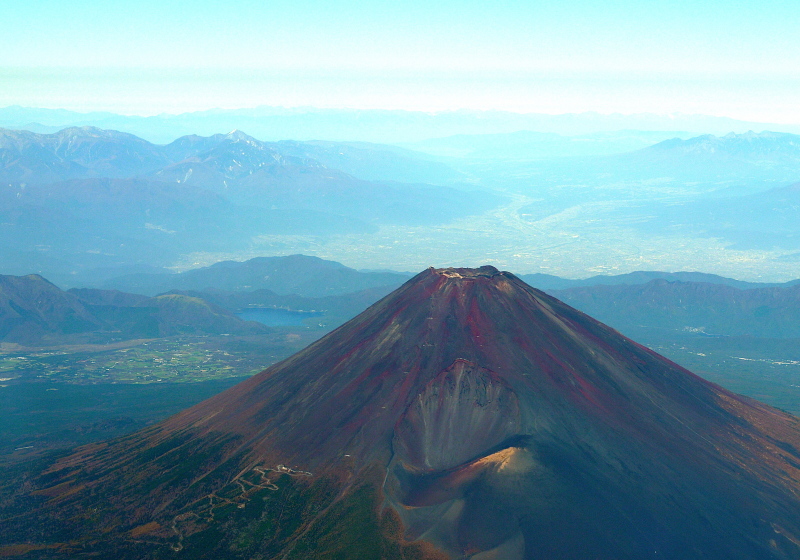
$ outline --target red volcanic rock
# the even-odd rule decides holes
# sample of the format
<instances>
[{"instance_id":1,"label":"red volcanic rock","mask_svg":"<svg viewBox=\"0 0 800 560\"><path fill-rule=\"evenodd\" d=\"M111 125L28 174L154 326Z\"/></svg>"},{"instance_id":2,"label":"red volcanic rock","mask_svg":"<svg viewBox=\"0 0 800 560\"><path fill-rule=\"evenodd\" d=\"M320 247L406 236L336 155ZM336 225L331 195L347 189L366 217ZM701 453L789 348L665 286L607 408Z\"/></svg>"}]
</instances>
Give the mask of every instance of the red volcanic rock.
<instances>
[{"instance_id":1,"label":"red volcanic rock","mask_svg":"<svg viewBox=\"0 0 800 560\"><path fill-rule=\"evenodd\" d=\"M358 488L371 487L375 526L398 547L427 543L419 558L439 552L450 558L495 559L800 559L800 427L795 417L709 383L581 313L492 266L475 269L428 269L334 332L299 353L227 391L143 432L103 445L87 447L51 468L52 488L66 508L113 485L117 494L102 499L130 516L128 527L173 526L191 514L205 521L190 530L201 533L219 517L204 517L195 510L232 484L254 473L266 476L282 464L307 474L291 484L313 485L315 480L334 480L336 503L351 512ZM329 506L306 510L300 529L281 544L275 557L336 558L336 540L312 537L328 525ZM383 544L383 552L364 557L395 558Z\"/></svg>"}]
</instances>

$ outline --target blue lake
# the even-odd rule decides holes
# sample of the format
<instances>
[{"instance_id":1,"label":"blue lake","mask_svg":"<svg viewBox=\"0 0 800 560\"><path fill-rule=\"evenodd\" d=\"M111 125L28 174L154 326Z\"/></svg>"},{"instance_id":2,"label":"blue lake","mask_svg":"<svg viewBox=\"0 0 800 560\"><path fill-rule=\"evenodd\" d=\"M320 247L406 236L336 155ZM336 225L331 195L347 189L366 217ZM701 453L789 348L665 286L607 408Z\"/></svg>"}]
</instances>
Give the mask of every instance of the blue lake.
<instances>
[{"instance_id":1,"label":"blue lake","mask_svg":"<svg viewBox=\"0 0 800 560\"><path fill-rule=\"evenodd\" d=\"M304 320L309 318L323 316L323 312L308 312L283 309L269 308L249 308L235 314L241 319L258 322L270 326L298 326L302 325Z\"/></svg>"}]
</instances>

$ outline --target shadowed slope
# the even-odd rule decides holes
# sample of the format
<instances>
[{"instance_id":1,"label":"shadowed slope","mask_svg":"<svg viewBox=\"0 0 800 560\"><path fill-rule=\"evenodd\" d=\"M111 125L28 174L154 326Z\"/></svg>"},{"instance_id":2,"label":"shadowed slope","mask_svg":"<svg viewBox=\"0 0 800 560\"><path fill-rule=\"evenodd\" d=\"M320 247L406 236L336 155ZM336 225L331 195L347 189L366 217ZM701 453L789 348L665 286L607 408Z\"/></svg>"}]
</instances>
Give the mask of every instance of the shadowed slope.
<instances>
[{"instance_id":1,"label":"shadowed slope","mask_svg":"<svg viewBox=\"0 0 800 560\"><path fill-rule=\"evenodd\" d=\"M296 355L233 388L150 429L110 443L86 447L51 468L47 495L59 505L59 517L92 505L114 511L116 518L78 529L70 538L108 530L93 550L133 546L129 531L150 524L149 539L182 549L185 536L221 533L208 550L229 550L244 537L241 522L220 525L213 503L222 496L246 510L253 503L248 496L283 472L275 491L306 496L295 529L280 538L282 523L273 519L266 546L277 546L274 557L292 557L304 549L319 558L336 557L332 550L350 525L375 528L385 550L428 541L452 558L496 559L581 558L800 558L800 430L795 417L730 393L698 377L507 273L485 268L426 270L348 323ZM361 491L370 495L367 518L329 517L337 507L356 512ZM371 558L402 558L385 552Z\"/></svg>"}]
</instances>

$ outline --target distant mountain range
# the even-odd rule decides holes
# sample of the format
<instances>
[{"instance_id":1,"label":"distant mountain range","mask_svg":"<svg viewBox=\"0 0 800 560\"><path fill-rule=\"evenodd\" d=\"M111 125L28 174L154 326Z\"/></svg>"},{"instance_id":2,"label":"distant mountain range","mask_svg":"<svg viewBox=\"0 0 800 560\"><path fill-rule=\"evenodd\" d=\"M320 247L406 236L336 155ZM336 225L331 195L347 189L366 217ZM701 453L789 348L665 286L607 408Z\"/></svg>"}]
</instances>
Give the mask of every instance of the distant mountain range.
<instances>
[{"instance_id":1,"label":"distant mountain range","mask_svg":"<svg viewBox=\"0 0 800 560\"><path fill-rule=\"evenodd\" d=\"M715 238L725 240L733 250L770 250L777 248L800 251L800 182L785 186L776 187L757 193L711 197L692 200L648 203L644 212L641 204L618 209L615 214L619 220L630 223L632 227L652 234ZM784 261L792 262L800 258L800 253L793 253L783 257Z\"/></svg>"},{"instance_id":2,"label":"distant mountain range","mask_svg":"<svg viewBox=\"0 0 800 560\"><path fill-rule=\"evenodd\" d=\"M0 126L25 129L48 133L70 126L92 126L129 132L154 142L168 143L181 136L192 134L210 135L223 130L243 129L260 138L276 141L286 139L303 140L360 141L384 143L415 142L457 135L474 135L512 133L526 130L572 136L623 130L658 131L685 131L691 134L742 132L749 130L773 130L800 133L800 127L770 123L745 122L723 117L678 114L658 115L645 113L629 115L588 113L553 115L530 113L526 114L498 111L446 111L435 113L407 111L266 107L231 110L217 109L177 115L160 115L148 117L128 116L100 112L88 113L12 106L0 109Z\"/></svg>"},{"instance_id":3,"label":"distant mountain range","mask_svg":"<svg viewBox=\"0 0 800 560\"><path fill-rule=\"evenodd\" d=\"M234 314L260 307L324 313L318 321L323 329L335 328L368 307L408 280L409 275L389 272L360 272L332 261L300 255L254 259L244 262L229 261L179 274L141 274L118 277L105 282L104 288L74 288L65 292L37 275L0 277L0 340L28 344L57 343L92 340L96 342L184 334L243 334L264 332L264 326L239 320ZM597 276L581 280L570 280L547 275L521 275L521 279L632 337L650 342L681 337L750 337L779 339L800 338L800 280L779 284L744 282L704 273L643 271L614 276Z\"/></svg>"},{"instance_id":4,"label":"distant mountain range","mask_svg":"<svg viewBox=\"0 0 800 560\"><path fill-rule=\"evenodd\" d=\"M759 251L773 274L782 263L800 259L800 220L796 184L800 159L800 136L773 132L734 134L668 140L625 154L540 159L534 152L555 137L548 133L520 133L480 140L488 159L437 158L400 148L353 142L262 142L240 131L209 136L188 135L165 145L156 145L126 133L83 127L47 135L5 130L0 138L0 219L0 257L6 274L38 273L63 286L82 286L126 274L164 272L164 268L249 255L311 252L346 259L365 267L403 267L422 257L434 264L448 258L448 246L467 244L473 216L479 233L498 247L498 258L508 258L531 235L569 235L569 239L608 246L620 232L634 245L660 237L658 258L672 259L687 236L705 246L718 240L732 250ZM670 131L654 133L633 132L593 134L595 147L628 142L642 144ZM380 262L365 262L364 253L378 247L391 247ZM582 139L557 137L580 150Z\"/></svg>"},{"instance_id":5,"label":"distant mountain range","mask_svg":"<svg viewBox=\"0 0 800 560\"><path fill-rule=\"evenodd\" d=\"M734 187L747 186L751 192L800 180L800 135L765 131L760 133L750 131L742 134L731 133L723 136L704 135L685 139L677 138L668 139L643 148L625 153L556 159L531 158L527 161L485 163L483 167L471 167L472 173L489 177L497 173L508 174L509 179L501 183L510 187L514 184L518 187L527 183L522 177L530 176L540 185L560 185L578 182L592 187L625 182L645 182L658 180L677 192L691 193L701 186L713 185ZM599 188L597 193L586 193L589 197L608 196L607 192ZM628 194L635 199L635 193Z\"/></svg>"},{"instance_id":6,"label":"distant mountain range","mask_svg":"<svg viewBox=\"0 0 800 560\"><path fill-rule=\"evenodd\" d=\"M252 182L254 173L267 169L302 167L330 172L336 170L367 180L418 183L455 183L463 178L461 174L424 154L392 146L352 142L300 142L294 141L262 142L238 130L206 137L191 135L181 137L166 145L157 145L127 133L84 126L66 128L51 134L40 134L23 130L0 129L0 182L47 183L87 177L124 178L150 176L171 182L187 182L220 187L225 180L230 188L246 176ZM190 171L198 176L185 178Z\"/></svg>"},{"instance_id":7,"label":"distant mountain range","mask_svg":"<svg viewBox=\"0 0 800 560\"><path fill-rule=\"evenodd\" d=\"M329 235L375 231L382 225L410 225L437 224L494 207L503 199L499 195L440 186L360 179L326 165L312 155L375 176L419 179L430 173L441 179L458 175L439 163L414 158L407 151L369 146L261 142L239 131L206 137L188 136L160 147L128 134L86 127L66 129L50 136L21 131L0 131L0 184L7 185L0 192L0 253L6 274L40 273L62 284L81 285L88 278L149 270L174 263L178 256L196 251L237 251L248 247L262 235Z\"/></svg>"},{"instance_id":8,"label":"distant mountain range","mask_svg":"<svg viewBox=\"0 0 800 560\"><path fill-rule=\"evenodd\" d=\"M172 163L164 149L130 134L109 130L103 130L91 127L66 128L54 134L39 134L27 131L0 130L0 181L11 183L25 182L48 183L77 178L94 177L119 178L141 175Z\"/></svg>"},{"instance_id":9,"label":"distant mountain range","mask_svg":"<svg viewBox=\"0 0 800 560\"><path fill-rule=\"evenodd\" d=\"M733 158L760 163L771 161L779 157L789 157L800 161L800 137L794 134L771 132L766 131L759 133L749 131L741 134L731 133L720 137L708 134L688 139L675 138L661 142L650 147L648 151L652 153L682 153L688 155L717 158L724 157Z\"/></svg>"},{"instance_id":10,"label":"distant mountain range","mask_svg":"<svg viewBox=\"0 0 800 560\"><path fill-rule=\"evenodd\" d=\"M410 275L390 272L360 272L333 261L302 255L293 255L281 257L257 257L244 262L224 261L213 265L176 274L137 274L110 279L104 283L105 287L130 292L152 295L171 290L208 290L238 292L251 292L259 290L268 290L279 295L295 295L307 298L318 298L356 292L366 289L387 286L394 288L407 280Z\"/></svg>"},{"instance_id":11,"label":"distant mountain range","mask_svg":"<svg viewBox=\"0 0 800 560\"><path fill-rule=\"evenodd\" d=\"M297 254L287 256L259 257L243 261L226 261L180 273L141 273L110 278L99 285L105 288L152 295L170 290L213 290L239 292L250 292L265 289L280 295L295 294L309 299L355 292L373 287L398 286L410 277L410 273L390 271L358 271L335 261ZM547 274L519 274L520 278L533 287L545 291L607 285L640 285L656 280L715 284L744 289L794 286L800 283L800 279L783 283L749 282L701 272L637 271L618 275L597 275L582 279L569 279Z\"/></svg>"},{"instance_id":12,"label":"distant mountain range","mask_svg":"<svg viewBox=\"0 0 800 560\"><path fill-rule=\"evenodd\" d=\"M0 340L30 346L88 343L99 344L114 341L142 338L152 338L182 334L234 334L243 335L262 334L269 329L258 323L241 320L230 312L199 298L176 294L167 294L151 298L144 296L104 290L78 289L65 292L38 275L22 276L0 276Z\"/></svg>"},{"instance_id":13,"label":"distant mountain range","mask_svg":"<svg viewBox=\"0 0 800 560\"><path fill-rule=\"evenodd\" d=\"M741 289L727 285L698 282L669 281L662 279L654 279L645 284L598 285L547 291L557 298L633 337L645 328L654 336L662 334L693 336L747 336L765 338L800 338L800 284L796 282L789 286Z\"/></svg>"},{"instance_id":14,"label":"distant mountain range","mask_svg":"<svg viewBox=\"0 0 800 560\"><path fill-rule=\"evenodd\" d=\"M784 283L749 282L728 278L714 274L698 272L690 272L636 271L629 273L614 275L597 275L582 279L567 279L552 275L538 273L534 274L523 274L519 277L530 285L542 290L561 290L570 288L609 285L630 285L645 284L653 280L664 280L670 282L685 282L719 284L741 289L762 288L780 286L790 286L799 284L800 280L795 280Z\"/></svg>"},{"instance_id":15,"label":"distant mountain range","mask_svg":"<svg viewBox=\"0 0 800 560\"><path fill-rule=\"evenodd\" d=\"M152 338L188 334L223 334L248 335L268 333L268 328L258 323L240 320L234 313L253 307L325 311L324 325L332 327L344 322L406 281L410 276L398 273L360 272L335 262L299 255L284 257L258 258L242 263L226 262L181 274L155 274L123 277L107 283L121 289L74 288L64 291L38 275L16 276L0 276L0 341L32 346L107 342L140 338Z\"/></svg>"},{"instance_id":16,"label":"distant mountain range","mask_svg":"<svg viewBox=\"0 0 800 560\"><path fill-rule=\"evenodd\" d=\"M800 338L800 280L778 283L747 282L699 272L678 272L639 271L620 275L600 275L578 280L566 279L544 274L520 275L523 280L630 336L639 337L645 332L655 338L662 336L744 336L768 338Z\"/></svg>"},{"instance_id":17,"label":"distant mountain range","mask_svg":"<svg viewBox=\"0 0 800 560\"><path fill-rule=\"evenodd\" d=\"M681 239L717 239L732 251L788 252L780 258L797 260L796 254L800 249L800 197L797 185L800 178L800 135L764 132L667 140L646 148L624 154L529 161L485 161L463 166L480 180L533 199L531 203L520 206L517 211L519 218L529 223L542 222L542 227L552 227L553 220L581 235L581 225L590 219L593 225L587 233L603 239L602 232L611 237L620 230L634 231L636 242L646 246L652 237L675 240L668 252L680 252ZM565 221L557 216L566 211L570 218ZM773 272L780 266L776 264L770 267Z\"/></svg>"},{"instance_id":18,"label":"distant mountain range","mask_svg":"<svg viewBox=\"0 0 800 560\"><path fill-rule=\"evenodd\" d=\"M682 176L691 175L695 177L714 174L721 177L727 177L733 175L743 178L766 171L774 173L781 171L788 172L788 180L796 180L798 166L800 162L800 135L766 131L759 133L749 131L742 134L730 133L724 136L705 135L687 139L673 138L643 149L636 154L640 159L640 166L652 165L656 170L665 167Z\"/></svg>"},{"instance_id":19,"label":"distant mountain range","mask_svg":"<svg viewBox=\"0 0 800 560\"><path fill-rule=\"evenodd\" d=\"M601 320L625 333L639 333L642 328L654 333L689 336L747 336L771 338L800 338L800 280L779 284L746 282L700 272L677 272L639 271L615 276L595 276L581 280L571 280L543 274L521 275L522 280ZM313 310L326 312L325 325L335 326L357 314L407 280L407 275L396 273L359 272L335 262L301 255L284 257L257 258L244 262L224 262L179 274L140 274L111 279L106 284L107 288L151 295L170 291L204 299L232 311L255 307L277 307L306 311Z\"/></svg>"},{"instance_id":20,"label":"distant mountain range","mask_svg":"<svg viewBox=\"0 0 800 560\"><path fill-rule=\"evenodd\" d=\"M405 144L409 148L443 157L483 161L527 161L566 157L602 156L630 152L648 147L668 139L678 138L687 138L692 135L684 131L657 131L625 130L568 136L549 132L522 130L510 133L492 134L458 135Z\"/></svg>"},{"instance_id":21,"label":"distant mountain range","mask_svg":"<svg viewBox=\"0 0 800 560\"><path fill-rule=\"evenodd\" d=\"M283 140L276 143L279 150L283 153L297 157L319 161L327 167L339 170L362 179L374 181L395 181L409 183L422 183L447 185L465 181L465 175L422 151L415 151L391 145L359 142L307 141L305 142Z\"/></svg>"}]
</instances>

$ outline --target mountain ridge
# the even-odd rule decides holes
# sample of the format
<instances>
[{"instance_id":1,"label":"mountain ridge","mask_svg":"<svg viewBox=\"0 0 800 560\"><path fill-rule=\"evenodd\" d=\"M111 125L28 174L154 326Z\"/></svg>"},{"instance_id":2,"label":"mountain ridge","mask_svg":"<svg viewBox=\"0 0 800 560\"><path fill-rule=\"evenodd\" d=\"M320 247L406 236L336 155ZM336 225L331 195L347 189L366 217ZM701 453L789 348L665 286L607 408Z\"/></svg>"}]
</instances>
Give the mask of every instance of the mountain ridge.
<instances>
[{"instance_id":1,"label":"mountain ridge","mask_svg":"<svg viewBox=\"0 0 800 560\"><path fill-rule=\"evenodd\" d=\"M655 279L644 284L596 285L547 291L552 295L594 317L624 332L629 332L640 327L685 334L696 333L706 336L749 336L767 338L800 338L800 331L796 327L797 317L800 313L800 285L740 289L733 286L698 282L669 281L665 279Z\"/></svg>"},{"instance_id":2,"label":"mountain ridge","mask_svg":"<svg viewBox=\"0 0 800 560\"><path fill-rule=\"evenodd\" d=\"M170 266L181 256L197 252L231 253L265 244L263 239L278 235L327 236L375 232L383 225L422 226L445 223L495 207L504 199L501 195L450 186L395 182L394 178L424 178L426 168L441 178L441 170L426 159L418 169L409 154L395 155L396 151L349 146L341 152L334 146L263 143L239 131L206 138L195 136L180 139L167 146L156 146L131 135L91 128L72 128L48 136L4 130L0 136L0 183L8 183L0 194L3 227L0 233L0 252L8 266L4 272L20 274L33 270L62 283L64 279L95 276L102 269ZM369 163L375 154L394 163L380 180L363 180L313 159L314 152L338 164L353 161L351 168L374 172L377 166Z\"/></svg>"},{"instance_id":3,"label":"mountain ridge","mask_svg":"<svg viewBox=\"0 0 800 560\"><path fill-rule=\"evenodd\" d=\"M175 294L169 294L151 298L122 292L86 289L64 291L38 275L18 276L0 275L0 340L31 346L48 346L69 343L105 343L112 341L173 336L180 334L262 334L270 330L261 324L241 320L229 311L194 296Z\"/></svg>"},{"instance_id":4,"label":"mountain ridge","mask_svg":"<svg viewBox=\"0 0 800 560\"><path fill-rule=\"evenodd\" d=\"M786 287L799 283L800 280L793 280L785 282L774 282L746 281L698 271L679 271L673 272L640 270L614 275L598 275L577 279L570 279L548 274L537 273L529 274L519 274L520 278L536 288L544 290L558 290L581 287L587 287L605 285L632 285L645 284L653 280L659 280L686 282L696 282L725 285L741 289L752 289L781 286Z\"/></svg>"},{"instance_id":5,"label":"mountain ridge","mask_svg":"<svg viewBox=\"0 0 800 560\"><path fill-rule=\"evenodd\" d=\"M521 130L537 130L562 134L587 134L612 130L636 129L653 130L684 130L700 133L725 134L733 130L744 132L749 129L769 129L800 133L798 126L748 122L722 117L680 114L658 115L645 113L628 115L588 113L555 115L518 113L498 111L472 111L462 110L431 113L404 111L270 107L264 106L245 109L200 111L175 115L161 115L148 117L119 115L111 113L82 113L71 111L10 106L0 109L0 126L18 127L37 122L49 127L84 125L121 129L158 142L167 143L182 135L196 133L212 134L221 130L244 128L271 140L291 138L302 140L317 139L339 141L344 139L383 143L412 142L454 134L509 133Z\"/></svg>"},{"instance_id":6,"label":"mountain ridge","mask_svg":"<svg viewBox=\"0 0 800 560\"><path fill-rule=\"evenodd\" d=\"M203 290L207 288L231 291L252 291L260 289L267 289L280 295L294 294L306 297L320 297L328 295L336 295L384 286L396 286L408 279L407 275L399 273L359 272L338 262L310 256L296 254L287 256L257 257L244 261L221 261L209 266L174 274L132 275L106 281L106 287L152 295L171 290Z\"/></svg>"},{"instance_id":7,"label":"mountain ridge","mask_svg":"<svg viewBox=\"0 0 800 560\"><path fill-rule=\"evenodd\" d=\"M180 137L167 144L154 144L132 134L89 126L65 128L50 134L0 128L0 180L12 183L23 181L45 183L85 177L129 178L147 176L178 183L191 167L206 167L206 174L213 173L231 179L254 172L265 166L288 166L339 169L365 180L444 184L458 183L463 176L424 154L392 146L352 142L292 141L263 142L240 130L203 136L192 134ZM379 157L381 162L365 165L366 161ZM415 174L414 167L421 167Z\"/></svg>"}]
</instances>

